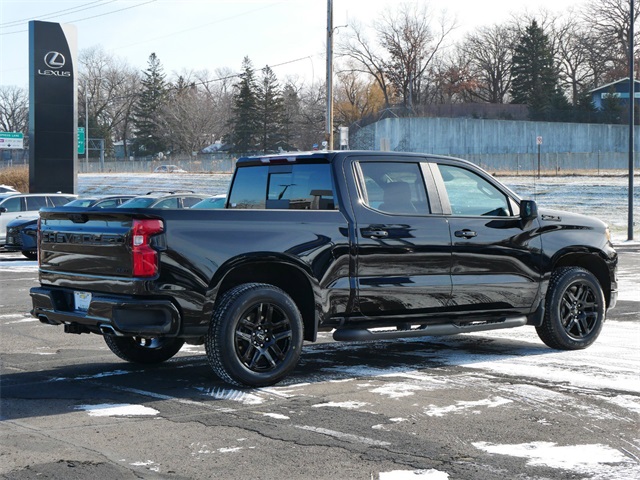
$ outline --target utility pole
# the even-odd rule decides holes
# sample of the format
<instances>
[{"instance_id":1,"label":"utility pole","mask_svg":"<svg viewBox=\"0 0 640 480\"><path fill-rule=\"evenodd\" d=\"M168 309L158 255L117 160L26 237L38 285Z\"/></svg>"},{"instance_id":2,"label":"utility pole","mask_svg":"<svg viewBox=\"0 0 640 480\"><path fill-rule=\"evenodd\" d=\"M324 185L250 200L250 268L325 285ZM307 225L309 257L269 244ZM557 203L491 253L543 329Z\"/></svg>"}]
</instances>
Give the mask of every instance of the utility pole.
<instances>
[{"instance_id":1,"label":"utility pole","mask_svg":"<svg viewBox=\"0 0 640 480\"><path fill-rule=\"evenodd\" d=\"M325 135L327 143L327 149L332 150L334 145L333 122L333 97L332 93L333 73L332 53L333 47L333 4L332 0L327 0L327 43L326 66L326 95L327 99L326 114L326 130Z\"/></svg>"}]
</instances>

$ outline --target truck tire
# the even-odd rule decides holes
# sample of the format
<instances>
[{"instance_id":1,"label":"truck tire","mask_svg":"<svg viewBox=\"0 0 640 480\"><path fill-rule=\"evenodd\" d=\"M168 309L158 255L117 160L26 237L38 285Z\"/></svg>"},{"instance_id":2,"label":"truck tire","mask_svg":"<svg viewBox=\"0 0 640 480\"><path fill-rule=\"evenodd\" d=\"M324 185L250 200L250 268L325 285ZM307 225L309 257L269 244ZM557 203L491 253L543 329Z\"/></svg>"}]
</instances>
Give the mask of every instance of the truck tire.
<instances>
[{"instance_id":1,"label":"truck tire","mask_svg":"<svg viewBox=\"0 0 640 480\"><path fill-rule=\"evenodd\" d=\"M237 286L226 292L215 307L208 333L205 339L205 349L210 366L221 379L229 383L240 386L258 387L271 385L278 382L296 367L300 356L303 342L303 326L300 312L290 296L280 289L270 284L249 283Z\"/></svg>"},{"instance_id":2,"label":"truck tire","mask_svg":"<svg viewBox=\"0 0 640 480\"><path fill-rule=\"evenodd\" d=\"M132 337L121 337L114 335L104 335L105 342L111 351L123 360L134 363L150 364L161 363L171 358L180 350L184 343L183 339L162 337L156 338Z\"/></svg>"},{"instance_id":3,"label":"truck tire","mask_svg":"<svg viewBox=\"0 0 640 480\"><path fill-rule=\"evenodd\" d=\"M554 271L551 277L546 298L546 306L544 318L542 324L536 328L539 337L548 346L555 349L568 350L584 349L593 343L600 334L605 318L605 299L601 286L593 274L583 268L575 267L564 267Z\"/></svg>"},{"instance_id":4,"label":"truck tire","mask_svg":"<svg viewBox=\"0 0 640 480\"><path fill-rule=\"evenodd\" d=\"M37 252L27 251L22 251L22 254L28 259L33 260L37 260Z\"/></svg>"}]
</instances>

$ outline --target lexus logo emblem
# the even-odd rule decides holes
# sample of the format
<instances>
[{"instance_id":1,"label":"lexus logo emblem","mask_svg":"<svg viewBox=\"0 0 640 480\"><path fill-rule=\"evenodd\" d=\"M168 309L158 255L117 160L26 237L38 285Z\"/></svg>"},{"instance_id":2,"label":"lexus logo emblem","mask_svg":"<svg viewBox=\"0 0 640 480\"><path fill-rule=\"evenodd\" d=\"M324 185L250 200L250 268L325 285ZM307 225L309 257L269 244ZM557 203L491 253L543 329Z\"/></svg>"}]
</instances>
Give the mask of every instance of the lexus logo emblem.
<instances>
[{"instance_id":1,"label":"lexus logo emblem","mask_svg":"<svg viewBox=\"0 0 640 480\"><path fill-rule=\"evenodd\" d=\"M62 68L65 64L65 57L61 53L53 51L49 51L44 57L44 61L47 66L52 69L58 69Z\"/></svg>"}]
</instances>

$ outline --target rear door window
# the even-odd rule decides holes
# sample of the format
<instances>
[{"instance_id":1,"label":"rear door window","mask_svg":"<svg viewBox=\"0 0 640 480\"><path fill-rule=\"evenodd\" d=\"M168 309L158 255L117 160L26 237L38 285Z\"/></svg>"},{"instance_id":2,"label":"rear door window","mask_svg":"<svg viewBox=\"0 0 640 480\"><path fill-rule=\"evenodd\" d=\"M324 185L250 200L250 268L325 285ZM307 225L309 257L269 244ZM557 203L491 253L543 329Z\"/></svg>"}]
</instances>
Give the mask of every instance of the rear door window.
<instances>
[{"instance_id":1,"label":"rear door window","mask_svg":"<svg viewBox=\"0 0 640 480\"><path fill-rule=\"evenodd\" d=\"M172 197L160 201L153 205L153 208L162 209L175 209L179 208L178 197Z\"/></svg>"},{"instance_id":2,"label":"rear door window","mask_svg":"<svg viewBox=\"0 0 640 480\"><path fill-rule=\"evenodd\" d=\"M182 201L183 205L183 208L189 208L203 200L201 197L197 197L188 196L183 197Z\"/></svg>"},{"instance_id":3,"label":"rear door window","mask_svg":"<svg viewBox=\"0 0 640 480\"><path fill-rule=\"evenodd\" d=\"M73 200L73 197L57 196L48 196L48 200L51 205L55 207L66 205L68 203Z\"/></svg>"},{"instance_id":4,"label":"rear door window","mask_svg":"<svg viewBox=\"0 0 640 480\"><path fill-rule=\"evenodd\" d=\"M26 197L25 198L27 206L27 211L33 211L41 209L47 207L47 201L46 196L42 195Z\"/></svg>"},{"instance_id":5,"label":"rear door window","mask_svg":"<svg viewBox=\"0 0 640 480\"><path fill-rule=\"evenodd\" d=\"M382 212L393 214L416 214L421 215L430 213L426 190L419 163L415 162L360 162L359 166L362 173L362 194L365 205Z\"/></svg>"}]
</instances>

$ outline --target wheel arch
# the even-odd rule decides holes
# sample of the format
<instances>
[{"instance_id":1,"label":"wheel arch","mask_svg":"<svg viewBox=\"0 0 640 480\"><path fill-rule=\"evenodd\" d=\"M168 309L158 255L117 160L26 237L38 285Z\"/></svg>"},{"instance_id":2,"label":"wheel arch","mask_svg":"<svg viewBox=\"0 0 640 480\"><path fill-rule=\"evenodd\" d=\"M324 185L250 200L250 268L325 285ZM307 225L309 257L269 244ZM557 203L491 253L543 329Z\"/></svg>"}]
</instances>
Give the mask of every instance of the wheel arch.
<instances>
[{"instance_id":1,"label":"wheel arch","mask_svg":"<svg viewBox=\"0 0 640 480\"><path fill-rule=\"evenodd\" d=\"M288 258L275 258L271 254L269 258L262 258L256 257L240 260L228 266L220 277L215 288L216 294L216 302L229 290L238 285L246 283L263 283L273 285L281 289L290 296L298 308L302 317L304 329L304 340L315 341L318 329L318 320L320 316L318 296L317 291L319 287L308 272L301 266L293 262Z\"/></svg>"},{"instance_id":2,"label":"wheel arch","mask_svg":"<svg viewBox=\"0 0 640 480\"><path fill-rule=\"evenodd\" d=\"M582 251L578 252L566 252L557 256L553 263L553 270L564 267L580 267L592 273L598 281L603 291L607 306L609 306L611 299L612 281L609 273L609 269L606 262L597 251Z\"/></svg>"}]
</instances>

